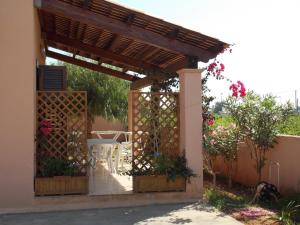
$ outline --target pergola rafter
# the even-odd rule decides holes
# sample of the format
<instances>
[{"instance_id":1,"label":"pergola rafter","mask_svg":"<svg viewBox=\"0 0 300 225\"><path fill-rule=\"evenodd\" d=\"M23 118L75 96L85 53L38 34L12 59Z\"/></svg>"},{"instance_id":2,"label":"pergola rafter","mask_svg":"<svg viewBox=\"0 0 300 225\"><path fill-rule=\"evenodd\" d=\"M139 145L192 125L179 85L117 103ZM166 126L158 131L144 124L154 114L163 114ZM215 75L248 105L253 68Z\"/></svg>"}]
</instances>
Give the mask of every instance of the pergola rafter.
<instances>
[{"instance_id":1,"label":"pergola rafter","mask_svg":"<svg viewBox=\"0 0 300 225\"><path fill-rule=\"evenodd\" d=\"M157 69L158 71L160 68L153 64L152 64L127 57L120 55L117 54L110 51L88 45L81 42L75 39L68 38L60 35L52 34L48 33L46 39L49 41L66 45L84 52L84 51L89 52L100 57L105 58L108 60L115 61L122 63L122 64L137 68L143 68L153 70Z\"/></svg>"},{"instance_id":2,"label":"pergola rafter","mask_svg":"<svg viewBox=\"0 0 300 225\"><path fill-rule=\"evenodd\" d=\"M146 77L141 79L133 80L132 88L140 88L171 77L162 75L167 73L175 76L177 71L183 68L196 68L198 61L206 62L228 47L226 43L199 33L145 14L137 11L132 10L111 2L104 0L35 0L35 5L38 9L40 23L46 50L49 46L73 54L73 60L74 64L78 63L76 56L81 56L89 59L98 61L98 65L84 61L81 65L103 71L101 64L104 63L114 66L120 67L125 71L132 71L139 74L143 71L152 71L145 73ZM117 77L129 80L131 75L124 73L122 74L117 73ZM71 61L70 57L56 53L55 56ZM78 23L78 27L74 29L70 29L76 23ZM152 74L157 72L157 76ZM115 71L112 75L116 75Z\"/></svg>"},{"instance_id":3,"label":"pergola rafter","mask_svg":"<svg viewBox=\"0 0 300 225\"><path fill-rule=\"evenodd\" d=\"M48 50L46 53L46 56L62 61L86 68L103 73L119 78L130 81L133 81L140 80L140 78L127 74L123 72L112 69L96 64L91 63L83 60L81 60L68 56Z\"/></svg>"}]
</instances>

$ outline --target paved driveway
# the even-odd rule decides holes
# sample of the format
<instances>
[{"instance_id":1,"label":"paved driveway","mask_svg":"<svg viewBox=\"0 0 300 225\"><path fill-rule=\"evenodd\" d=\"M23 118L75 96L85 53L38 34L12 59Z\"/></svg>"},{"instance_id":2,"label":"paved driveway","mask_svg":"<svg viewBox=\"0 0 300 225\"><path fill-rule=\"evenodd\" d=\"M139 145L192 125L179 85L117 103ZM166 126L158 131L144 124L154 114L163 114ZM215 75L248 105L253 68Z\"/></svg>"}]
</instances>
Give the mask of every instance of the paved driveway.
<instances>
[{"instance_id":1,"label":"paved driveway","mask_svg":"<svg viewBox=\"0 0 300 225\"><path fill-rule=\"evenodd\" d=\"M20 214L10 215L4 215L0 216L0 224L3 225L132 225L130 224L139 225L171 225L178 224L201 225L199 224L208 225L219 225L240 225L241 223L228 216L225 215L204 204L197 203L193 204L180 204L158 205L153 205L140 207L124 208L102 209L95 209L74 211L43 213Z\"/></svg>"}]
</instances>

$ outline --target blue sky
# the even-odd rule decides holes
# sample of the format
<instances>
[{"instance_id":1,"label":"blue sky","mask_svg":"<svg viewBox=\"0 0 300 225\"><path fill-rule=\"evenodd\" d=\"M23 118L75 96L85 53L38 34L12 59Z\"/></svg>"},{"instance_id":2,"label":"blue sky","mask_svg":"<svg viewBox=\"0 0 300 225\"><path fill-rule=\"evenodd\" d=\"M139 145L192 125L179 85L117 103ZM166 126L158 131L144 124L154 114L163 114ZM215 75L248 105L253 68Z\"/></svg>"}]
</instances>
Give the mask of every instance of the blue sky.
<instances>
[{"instance_id":1,"label":"blue sky","mask_svg":"<svg viewBox=\"0 0 300 225\"><path fill-rule=\"evenodd\" d=\"M300 19L300 1L294 0L214 0L123 0L115 0L114 2L142 11L147 14L159 17L166 20L217 38L232 44L234 43L233 53L224 55L221 59L225 64L226 68L226 76L230 77L233 81L239 80L243 81L248 89L252 89L261 94L272 93L278 96L281 96L281 100L294 99L294 89L300 89L300 81L299 58L300 46L298 43L300 39L299 27ZM228 84L224 81L216 81L209 84L215 95L220 98L222 92L224 98L228 93Z\"/></svg>"}]
</instances>

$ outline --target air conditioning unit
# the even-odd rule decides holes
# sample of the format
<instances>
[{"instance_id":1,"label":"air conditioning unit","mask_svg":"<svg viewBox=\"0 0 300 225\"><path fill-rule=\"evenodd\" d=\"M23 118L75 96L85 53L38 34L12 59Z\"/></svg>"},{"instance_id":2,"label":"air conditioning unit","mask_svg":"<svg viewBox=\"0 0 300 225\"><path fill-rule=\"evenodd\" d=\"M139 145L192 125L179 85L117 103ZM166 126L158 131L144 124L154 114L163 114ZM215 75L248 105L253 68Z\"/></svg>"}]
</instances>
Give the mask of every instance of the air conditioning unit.
<instances>
[{"instance_id":1,"label":"air conditioning unit","mask_svg":"<svg viewBox=\"0 0 300 225\"><path fill-rule=\"evenodd\" d=\"M44 91L63 91L67 89L67 78L66 67L64 66L50 66L42 65L38 67L37 86L37 90Z\"/></svg>"}]
</instances>

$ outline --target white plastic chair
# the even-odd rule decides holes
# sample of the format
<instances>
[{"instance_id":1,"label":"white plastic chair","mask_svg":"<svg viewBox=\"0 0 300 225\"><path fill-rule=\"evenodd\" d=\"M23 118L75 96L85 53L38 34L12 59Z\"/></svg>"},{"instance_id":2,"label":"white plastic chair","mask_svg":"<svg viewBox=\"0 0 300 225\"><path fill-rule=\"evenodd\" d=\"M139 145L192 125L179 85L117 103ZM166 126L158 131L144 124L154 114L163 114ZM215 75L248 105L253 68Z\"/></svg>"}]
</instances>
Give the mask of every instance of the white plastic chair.
<instances>
[{"instance_id":1,"label":"white plastic chair","mask_svg":"<svg viewBox=\"0 0 300 225\"><path fill-rule=\"evenodd\" d=\"M125 140L124 142L121 142L120 146L121 150L120 148L121 155L120 157L121 165L121 170L124 171L124 161L128 162L126 163L131 163L132 159L132 132L124 132Z\"/></svg>"}]
</instances>

